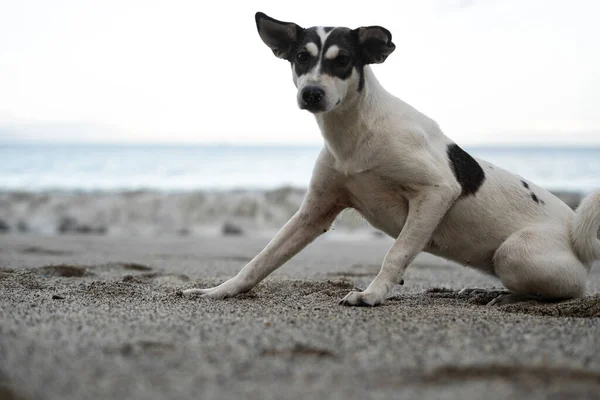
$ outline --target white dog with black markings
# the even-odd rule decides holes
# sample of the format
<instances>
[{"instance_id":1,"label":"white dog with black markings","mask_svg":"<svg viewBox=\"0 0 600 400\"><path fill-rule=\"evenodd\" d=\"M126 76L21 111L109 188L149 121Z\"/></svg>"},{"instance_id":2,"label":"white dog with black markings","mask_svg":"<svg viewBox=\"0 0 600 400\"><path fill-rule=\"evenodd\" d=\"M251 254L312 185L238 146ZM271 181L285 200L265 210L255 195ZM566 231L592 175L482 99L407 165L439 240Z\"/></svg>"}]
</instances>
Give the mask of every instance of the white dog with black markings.
<instances>
[{"instance_id":1,"label":"white dog with black markings","mask_svg":"<svg viewBox=\"0 0 600 400\"><path fill-rule=\"evenodd\" d=\"M584 296L588 272L593 262L600 259L600 192L595 192L583 200L576 213L555 196L535 184L482 160L473 158L442 133L437 123L386 91L376 79L369 64L382 63L395 49L390 32L379 26L362 27L357 29L322 27L303 28L293 23L279 21L257 12L256 23L260 37L276 56L291 63L299 107L314 114L324 139L324 146L316 162L307 194L299 210L267 246L234 277L213 288L184 290L183 294L222 299L248 291L329 228L338 214L346 208L354 208L375 227L396 239L385 257L380 272L364 291L351 291L340 303L352 306L374 306L382 303L395 284L402 284L405 270L419 252L424 251L458 262L499 278L511 294L500 295L489 304L505 304L526 299L557 300Z\"/></svg>"}]
</instances>

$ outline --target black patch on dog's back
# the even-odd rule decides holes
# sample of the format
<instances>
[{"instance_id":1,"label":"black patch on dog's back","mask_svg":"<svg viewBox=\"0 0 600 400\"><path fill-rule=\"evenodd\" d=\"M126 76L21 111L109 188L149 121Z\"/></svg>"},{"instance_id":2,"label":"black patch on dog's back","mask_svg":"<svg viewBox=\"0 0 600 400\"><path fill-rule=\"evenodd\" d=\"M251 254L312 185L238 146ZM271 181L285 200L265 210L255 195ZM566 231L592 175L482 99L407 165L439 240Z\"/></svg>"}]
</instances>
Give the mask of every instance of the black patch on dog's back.
<instances>
[{"instance_id":1,"label":"black patch on dog's back","mask_svg":"<svg viewBox=\"0 0 600 400\"><path fill-rule=\"evenodd\" d=\"M456 178L462 188L461 196L474 195L476 193L483 183L485 179L485 174L478 162L456 144L452 144L447 147L447 152L451 167Z\"/></svg>"}]
</instances>

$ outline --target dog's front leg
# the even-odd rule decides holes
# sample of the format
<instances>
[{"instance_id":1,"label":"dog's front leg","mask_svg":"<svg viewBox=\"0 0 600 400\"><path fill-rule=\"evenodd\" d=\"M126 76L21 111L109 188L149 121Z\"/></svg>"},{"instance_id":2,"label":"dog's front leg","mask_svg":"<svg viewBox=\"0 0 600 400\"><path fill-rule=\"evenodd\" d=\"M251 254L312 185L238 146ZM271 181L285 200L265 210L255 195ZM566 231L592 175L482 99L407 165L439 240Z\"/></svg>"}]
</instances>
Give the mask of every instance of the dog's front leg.
<instances>
[{"instance_id":1,"label":"dog's front leg","mask_svg":"<svg viewBox=\"0 0 600 400\"><path fill-rule=\"evenodd\" d=\"M187 296L194 294L204 297L220 299L231 297L250 290L263 279L282 265L322 233L326 232L336 217L345 207L337 204L335 198L320 191L318 196L309 191L300 209L284 226L266 247L234 277L213 288L193 289L183 290L182 295Z\"/></svg>"},{"instance_id":2,"label":"dog's front leg","mask_svg":"<svg viewBox=\"0 0 600 400\"><path fill-rule=\"evenodd\" d=\"M382 303L393 286L403 282L403 276L407 266L425 246L436 228L447 211L460 194L460 188L438 185L418 195L409 201L409 209L405 224L400 234L384 259L381 270L377 276L363 292L355 291L350 292L339 304L354 306L374 306Z\"/></svg>"}]
</instances>

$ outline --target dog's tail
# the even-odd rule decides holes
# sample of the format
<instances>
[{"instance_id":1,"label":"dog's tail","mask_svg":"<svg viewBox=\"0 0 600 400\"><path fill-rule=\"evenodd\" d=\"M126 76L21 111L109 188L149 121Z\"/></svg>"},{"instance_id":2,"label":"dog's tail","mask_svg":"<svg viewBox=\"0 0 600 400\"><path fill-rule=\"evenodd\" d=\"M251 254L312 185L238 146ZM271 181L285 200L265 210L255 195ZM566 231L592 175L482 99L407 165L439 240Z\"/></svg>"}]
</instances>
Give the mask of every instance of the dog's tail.
<instances>
[{"instance_id":1,"label":"dog's tail","mask_svg":"<svg viewBox=\"0 0 600 400\"><path fill-rule=\"evenodd\" d=\"M600 191L596 191L585 198L583 200L577 209L575 218L571 227L571 236L573 245L580 258L584 263L589 264L600 259L600 240L597 238L600 230Z\"/></svg>"}]
</instances>

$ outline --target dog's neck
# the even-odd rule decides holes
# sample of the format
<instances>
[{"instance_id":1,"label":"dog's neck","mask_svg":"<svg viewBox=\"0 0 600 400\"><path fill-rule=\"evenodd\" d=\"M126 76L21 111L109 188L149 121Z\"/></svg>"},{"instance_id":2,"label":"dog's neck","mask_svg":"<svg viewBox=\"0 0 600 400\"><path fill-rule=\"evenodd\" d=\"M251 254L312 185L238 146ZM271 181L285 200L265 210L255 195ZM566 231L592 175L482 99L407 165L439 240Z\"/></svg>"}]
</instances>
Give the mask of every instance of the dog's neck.
<instances>
[{"instance_id":1,"label":"dog's neck","mask_svg":"<svg viewBox=\"0 0 600 400\"><path fill-rule=\"evenodd\" d=\"M359 91L353 88L349 89L355 93L349 93L341 104L332 111L315 115L318 124L325 141L326 146L336 159L336 164L344 164L351 159L356 161L369 156L364 148L372 148L371 144L378 139L378 127L381 127L389 112L390 100L393 96L382 87L369 66L364 66L364 87Z\"/></svg>"}]
</instances>

